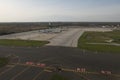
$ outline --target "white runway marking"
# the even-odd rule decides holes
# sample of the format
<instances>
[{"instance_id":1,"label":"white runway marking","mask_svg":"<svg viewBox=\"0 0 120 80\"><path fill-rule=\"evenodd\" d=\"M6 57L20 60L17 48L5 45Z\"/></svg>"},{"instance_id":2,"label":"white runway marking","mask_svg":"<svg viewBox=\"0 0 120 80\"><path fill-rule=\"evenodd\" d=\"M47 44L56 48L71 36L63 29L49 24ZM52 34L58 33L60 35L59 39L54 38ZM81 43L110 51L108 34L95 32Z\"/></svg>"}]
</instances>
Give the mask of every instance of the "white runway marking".
<instances>
[{"instance_id":1,"label":"white runway marking","mask_svg":"<svg viewBox=\"0 0 120 80\"><path fill-rule=\"evenodd\" d=\"M0 73L0 76L5 73L6 73L15 67L16 66L12 67L11 67Z\"/></svg>"},{"instance_id":2,"label":"white runway marking","mask_svg":"<svg viewBox=\"0 0 120 80\"><path fill-rule=\"evenodd\" d=\"M44 71L44 70L40 72L31 80L36 80Z\"/></svg>"},{"instance_id":3,"label":"white runway marking","mask_svg":"<svg viewBox=\"0 0 120 80\"><path fill-rule=\"evenodd\" d=\"M24 69L24 70L17 74L12 78L9 80L15 80L15 78L16 78L23 73L29 69L30 69L30 66Z\"/></svg>"}]
</instances>

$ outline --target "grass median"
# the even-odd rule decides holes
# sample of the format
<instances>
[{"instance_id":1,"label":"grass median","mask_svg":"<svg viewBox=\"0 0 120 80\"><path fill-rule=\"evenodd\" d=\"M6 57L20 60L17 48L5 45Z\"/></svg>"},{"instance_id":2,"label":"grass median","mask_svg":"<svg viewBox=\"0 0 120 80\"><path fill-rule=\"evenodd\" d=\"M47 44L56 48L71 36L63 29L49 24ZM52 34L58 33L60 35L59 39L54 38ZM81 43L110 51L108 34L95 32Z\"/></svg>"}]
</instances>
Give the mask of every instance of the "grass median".
<instances>
[{"instance_id":1,"label":"grass median","mask_svg":"<svg viewBox=\"0 0 120 80\"><path fill-rule=\"evenodd\" d=\"M13 46L17 47L15 46L20 47L40 47L44 45L50 43L47 41L42 41L28 40L20 40L6 39L0 39L0 45L3 46Z\"/></svg>"},{"instance_id":2,"label":"grass median","mask_svg":"<svg viewBox=\"0 0 120 80\"><path fill-rule=\"evenodd\" d=\"M68 80L66 77L56 74L55 75L54 74L50 80Z\"/></svg>"},{"instance_id":3,"label":"grass median","mask_svg":"<svg viewBox=\"0 0 120 80\"><path fill-rule=\"evenodd\" d=\"M2 67L8 64L9 61L8 58L4 58L0 57L0 67Z\"/></svg>"},{"instance_id":4,"label":"grass median","mask_svg":"<svg viewBox=\"0 0 120 80\"><path fill-rule=\"evenodd\" d=\"M86 32L79 38L78 45L79 48L92 51L105 52L115 53L119 53L120 51L120 31L112 31L110 32ZM116 44L118 45L113 45Z\"/></svg>"}]
</instances>

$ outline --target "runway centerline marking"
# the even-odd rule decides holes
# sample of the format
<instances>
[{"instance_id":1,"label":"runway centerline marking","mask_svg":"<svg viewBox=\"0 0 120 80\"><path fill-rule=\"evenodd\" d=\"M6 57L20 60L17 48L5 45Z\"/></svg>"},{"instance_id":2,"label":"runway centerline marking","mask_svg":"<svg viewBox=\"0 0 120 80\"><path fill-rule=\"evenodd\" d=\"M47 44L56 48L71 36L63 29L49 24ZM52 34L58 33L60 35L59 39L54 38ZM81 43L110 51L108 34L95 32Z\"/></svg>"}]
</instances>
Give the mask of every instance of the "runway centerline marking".
<instances>
[{"instance_id":1,"label":"runway centerline marking","mask_svg":"<svg viewBox=\"0 0 120 80\"><path fill-rule=\"evenodd\" d=\"M44 71L44 70L40 72L31 80L36 80Z\"/></svg>"},{"instance_id":2,"label":"runway centerline marking","mask_svg":"<svg viewBox=\"0 0 120 80\"><path fill-rule=\"evenodd\" d=\"M5 73L13 69L15 66L13 67L11 67L4 71L0 73L0 76Z\"/></svg>"},{"instance_id":3,"label":"runway centerline marking","mask_svg":"<svg viewBox=\"0 0 120 80\"><path fill-rule=\"evenodd\" d=\"M16 78L26 71L30 68L30 66L26 68L20 72L10 79L11 80L15 80L15 78Z\"/></svg>"}]
</instances>

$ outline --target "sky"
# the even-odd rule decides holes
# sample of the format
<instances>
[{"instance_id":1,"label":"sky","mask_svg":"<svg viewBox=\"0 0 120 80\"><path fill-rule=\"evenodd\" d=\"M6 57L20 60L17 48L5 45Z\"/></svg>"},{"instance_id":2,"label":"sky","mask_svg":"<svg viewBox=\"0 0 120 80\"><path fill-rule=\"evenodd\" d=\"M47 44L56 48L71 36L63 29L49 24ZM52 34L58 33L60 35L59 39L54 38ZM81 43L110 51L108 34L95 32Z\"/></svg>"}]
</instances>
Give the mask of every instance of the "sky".
<instances>
[{"instance_id":1,"label":"sky","mask_svg":"<svg viewBox=\"0 0 120 80\"><path fill-rule=\"evenodd\" d=\"M76 22L120 22L120 0L0 0L0 22L43 22L54 21L59 22L57 21Z\"/></svg>"}]
</instances>

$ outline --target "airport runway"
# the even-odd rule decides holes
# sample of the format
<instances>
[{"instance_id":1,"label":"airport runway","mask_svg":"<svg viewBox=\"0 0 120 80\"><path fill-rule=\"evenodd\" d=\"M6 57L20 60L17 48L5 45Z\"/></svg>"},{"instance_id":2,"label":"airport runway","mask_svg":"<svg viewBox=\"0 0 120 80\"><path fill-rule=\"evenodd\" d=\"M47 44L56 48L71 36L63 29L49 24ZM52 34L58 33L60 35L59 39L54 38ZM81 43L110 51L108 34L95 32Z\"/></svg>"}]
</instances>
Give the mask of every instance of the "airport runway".
<instances>
[{"instance_id":1,"label":"airport runway","mask_svg":"<svg viewBox=\"0 0 120 80\"><path fill-rule=\"evenodd\" d=\"M93 70L95 71L106 70L110 71L115 74L119 74L120 76L120 54L103 53L91 52L83 50L77 49L79 48L73 48L76 47L78 38L83 34L86 29L82 29L78 28L80 29L70 29L66 31L64 31L60 33L55 33L58 35L55 35L48 39L49 40L52 42L46 46L38 48L39 47L10 47L0 46L0 56L17 55L19 60L15 59L18 60L13 62L15 62L19 61L20 64L26 63L28 61L44 63L48 66L58 64L56 65L61 65L67 68L72 68L76 69L78 67L83 67L90 71ZM43 68L33 67L33 66L15 65L10 65L0 69L0 80L50 80L53 75L57 73L58 74L65 76L66 76L71 80L75 80L82 79L82 77L81 75L79 76L73 73L67 72L60 72L62 73L55 72L49 73L51 72L45 72ZM103 79L104 77L105 79L102 80L110 80L108 79L115 80L120 80L120 78L106 78L107 77L102 75ZM96 80L96 78L93 79L93 76L89 75L89 76L87 75L90 80ZM94 31L98 30L99 31L103 31L102 29L90 29L90 31ZM36 32L30 32L32 33L39 34ZM107 28L105 31L108 31ZM88 79L84 79L82 80L86 80ZM61 45L63 47L60 47ZM52 35L51 33L50 35ZM57 47L58 45L59 47ZM27 33L26 34L27 36Z\"/></svg>"},{"instance_id":2,"label":"airport runway","mask_svg":"<svg viewBox=\"0 0 120 80\"><path fill-rule=\"evenodd\" d=\"M19 56L20 62L18 63L26 63L28 61L39 62L47 64L47 66L56 64L65 66L67 68L71 68L84 67L88 70L93 70L100 71L101 69L108 70L112 71L112 73L119 74L120 74L120 63L119 65L120 58L120 54L113 54L103 53L99 54L91 52L83 51L79 49L75 48L65 47L52 47L46 46L39 48L35 48L15 47L6 47L0 46L0 56L6 56L12 54ZM50 79L53 74L54 73L49 73L43 72L43 69L34 67L24 66L16 65L15 67L13 66L9 68L8 66L7 69L0 70L0 80L42 80L48 80ZM74 77L75 75L73 77L72 73L64 72L61 75L63 74L71 76L70 78ZM110 79L113 80L118 80L116 79ZM46 77L49 76L51 76L50 77ZM78 76L77 78L79 78ZM94 78L93 80L95 80ZM6 70L8 71L5 71Z\"/></svg>"},{"instance_id":3,"label":"airport runway","mask_svg":"<svg viewBox=\"0 0 120 80\"><path fill-rule=\"evenodd\" d=\"M68 31L62 33L49 40L50 42L50 43L46 45L51 46L58 46L71 47L77 47L78 40L80 36L84 33L84 31L78 28L79 29L73 29L75 28L71 29L68 29Z\"/></svg>"},{"instance_id":4,"label":"airport runway","mask_svg":"<svg viewBox=\"0 0 120 80\"><path fill-rule=\"evenodd\" d=\"M101 32L110 31L112 30L109 28L64 28L66 29L62 28L54 28L52 29L39 30L33 31L25 32L13 34L8 35L0 36L0 39L18 39L27 40L31 40L46 41L50 41L50 43L45 46L57 46L72 47L77 47L78 40L81 35L86 31L103 31Z\"/></svg>"}]
</instances>

